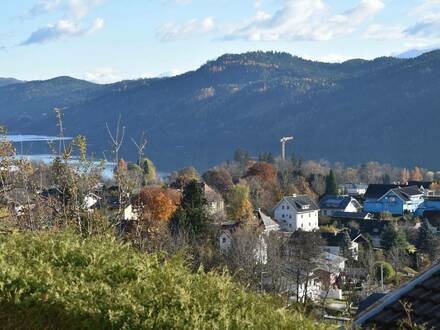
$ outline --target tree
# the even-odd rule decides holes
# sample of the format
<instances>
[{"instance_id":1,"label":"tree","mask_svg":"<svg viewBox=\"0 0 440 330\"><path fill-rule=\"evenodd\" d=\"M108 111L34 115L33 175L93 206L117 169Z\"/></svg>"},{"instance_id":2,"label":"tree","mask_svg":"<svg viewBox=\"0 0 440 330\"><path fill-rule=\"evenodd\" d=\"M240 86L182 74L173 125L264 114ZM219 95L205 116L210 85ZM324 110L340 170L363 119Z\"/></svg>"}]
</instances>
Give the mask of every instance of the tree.
<instances>
[{"instance_id":1,"label":"tree","mask_svg":"<svg viewBox=\"0 0 440 330\"><path fill-rule=\"evenodd\" d=\"M153 163L150 159L146 158L145 158L140 161L140 165L143 171L143 177L144 185L149 182L154 181L157 179L156 169Z\"/></svg>"},{"instance_id":2,"label":"tree","mask_svg":"<svg viewBox=\"0 0 440 330\"><path fill-rule=\"evenodd\" d=\"M399 180L400 184L406 184L408 181L410 177L409 169L403 168L400 173Z\"/></svg>"},{"instance_id":3,"label":"tree","mask_svg":"<svg viewBox=\"0 0 440 330\"><path fill-rule=\"evenodd\" d=\"M238 163L243 166L246 165L250 158L249 152L244 149L240 148L238 148L234 153L234 161Z\"/></svg>"},{"instance_id":4,"label":"tree","mask_svg":"<svg viewBox=\"0 0 440 330\"><path fill-rule=\"evenodd\" d=\"M208 221L208 214L207 201L204 195L201 184L196 180L192 180L186 185L184 189L180 206L177 209L171 220L171 228L174 233L178 233L179 231L184 230L188 232L195 237L199 237L205 232Z\"/></svg>"},{"instance_id":5,"label":"tree","mask_svg":"<svg viewBox=\"0 0 440 330\"><path fill-rule=\"evenodd\" d=\"M258 177L264 182L273 182L276 180L277 174L275 168L271 164L264 162L257 162L248 169L244 177L246 178L249 177Z\"/></svg>"},{"instance_id":6,"label":"tree","mask_svg":"<svg viewBox=\"0 0 440 330\"><path fill-rule=\"evenodd\" d=\"M436 260L439 256L440 248L439 239L434 235L432 231L429 227L429 223L428 220L424 220L419 230L419 235L417 243L417 247L419 251L429 256L432 261Z\"/></svg>"},{"instance_id":7,"label":"tree","mask_svg":"<svg viewBox=\"0 0 440 330\"><path fill-rule=\"evenodd\" d=\"M270 153L264 153L260 155L259 156L258 160L261 162L266 162L272 164L276 163L275 162L275 159L272 153L268 152Z\"/></svg>"},{"instance_id":8,"label":"tree","mask_svg":"<svg viewBox=\"0 0 440 330\"><path fill-rule=\"evenodd\" d=\"M308 285L310 274L315 267L317 258L322 252L323 243L319 231L307 232L300 230L296 230L290 237L286 246L286 255L288 264L294 278L294 282L296 286L295 291L297 302L303 299L304 305L307 303ZM302 282L306 283L305 284L303 297L300 297L300 293L299 289ZM305 278L300 278L305 275Z\"/></svg>"},{"instance_id":9,"label":"tree","mask_svg":"<svg viewBox=\"0 0 440 330\"><path fill-rule=\"evenodd\" d=\"M238 184L231 188L228 194L226 199L227 205L227 213L230 218L236 220L247 221L253 218L253 214L252 205L249 199L249 187L244 184Z\"/></svg>"},{"instance_id":10,"label":"tree","mask_svg":"<svg viewBox=\"0 0 440 330\"><path fill-rule=\"evenodd\" d=\"M330 170L329 174L326 179L326 188L325 193L328 195L337 195L338 193L337 185L335 175L333 171L334 170Z\"/></svg>"},{"instance_id":11,"label":"tree","mask_svg":"<svg viewBox=\"0 0 440 330\"><path fill-rule=\"evenodd\" d=\"M173 173L170 179L171 185L173 187L179 189L184 189L186 185L192 181L200 181L200 176L196 169L194 167L190 166L191 167L186 167L180 170L176 173Z\"/></svg>"},{"instance_id":12,"label":"tree","mask_svg":"<svg viewBox=\"0 0 440 330\"><path fill-rule=\"evenodd\" d=\"M386 262L382 261L374 263L374 271L376 280L380 282L382 278L382 273L383 275L383 280L385 281L389 280L393 278L395 274L395 270L393 269L392 265Z\"/></svg>"},{"instance_id":13,"label":"tree","mask_svg":"<svg viewBox=\"0 0 440 330\"><path fill-rule=\"evenodd\" d=\"M416 166L416 168L415 166L412 172L411 170L411 174L410 177L412 181L423 181L423 174L420 168Z\"/></svg>"},{"instance_id":14,"label":"tree","mask_svg":"<svg viewBox=\"0 0 440 330\"><path fill-rule=\"evenodd\" d=\"M393 249L391 248L396 248L405 249L408 245L405 234L402 230L395 225L394 224L390 224L386 226L385 227L381 236L381 243L383 248L387 251Z\"/></svg>"},{"instance_id":15,"label":"tree","mask_svg":"<svg viewBox=\"0 0 440 330\"><path fill-rule=\"evenodd\" d=\"M152 186L142 189L139 195L137 203L138 203L141 213L141 219L150 218L157 221L168 221L174 213L177 208L177 206L167 193L167 189Z\"/></svg>"},{"instance_id":16,"label":"tree","mask_svg":"<svg viewBox=\"0 0 440 330\"><path fill-rule=\"evenodd\" d=\"M203 175L203 179L208 185L212 187L219 192L225 197L226 194L233 185L232 176L224 167L220 167L215 169L207 171Z\"/></svg>"},{"instance_id":17,"label":"tree","mask_svg":"<svg viewBox=\"0 0 440 330\"><path fill-rule=\"evenodd\" d=\"M352 242L349 234L347 230L344 230L342 235L343 235L342 239L340 243L340 247L342 252L342 254L345 258L352 259L353 257L350 248L352 244Z\"/></svg>"}]
</instances>

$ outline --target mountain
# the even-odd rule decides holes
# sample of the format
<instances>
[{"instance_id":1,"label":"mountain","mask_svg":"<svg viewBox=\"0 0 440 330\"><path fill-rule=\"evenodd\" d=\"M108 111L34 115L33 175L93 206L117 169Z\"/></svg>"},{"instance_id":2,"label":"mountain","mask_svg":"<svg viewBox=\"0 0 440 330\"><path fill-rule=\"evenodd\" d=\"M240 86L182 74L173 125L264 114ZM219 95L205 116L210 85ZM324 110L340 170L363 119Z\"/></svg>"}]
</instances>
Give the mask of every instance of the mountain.
<instances>
[{"instance_id":1,"label":"mountain","mask_svg":"<svg viewBox=\"0 0 440 330\"><path fill-rule=\"evenodd\" d=\"M437 48L430 48L426 49L411 49L399 54L396 54L395 57L400 58L408 59L410 58L414 58L424 54L425 53L431 52L435 50Z\"/></svg>"},{"instance_id":2,"label":"mountain","mask_svg":"<svg viewBox=\"0 0 440 330\"><path fill-rule=\"evenodd\" d=\"M12 78L0 78L0 87L8 85L22 83L22 81Z\"/></svg>"},{"instance_id":3,"label":"mountain","mask_svg":"<svg viewBox=\"0 0 440 330\"><path fill-rule=\"evenodd\" d=\"M169 78L126 81L108 85L101 85L66 77L0 87L0 121L16 132L37 134L54 134L56 130L55 119L51 111L55 106L64 109L64 125L68 135L82 134L87 136L91 150L100 155L109 148L109 139L105 123L114 128L119 117L126 128L125 144L121 153L125 158L134 159L136 154L131 138L138 139L142 131L146 131L149 139L147 153L161 170L170 170L189 165L204 169L231 157L237 146L247 149L254 154L269 151L279 154L279 137L293 135L296 139L287 148L310 159L325 159L351 164L375 160L405 166L419 165L439 170L440 154L436 152L440 138L440 51L434 51L412 59L383 57L372 60L352 60L339 64L309 61L285 53L265 52L254 52L242 54L227 54L208 62L197 70Z\"/></svg>"}]
</instances>

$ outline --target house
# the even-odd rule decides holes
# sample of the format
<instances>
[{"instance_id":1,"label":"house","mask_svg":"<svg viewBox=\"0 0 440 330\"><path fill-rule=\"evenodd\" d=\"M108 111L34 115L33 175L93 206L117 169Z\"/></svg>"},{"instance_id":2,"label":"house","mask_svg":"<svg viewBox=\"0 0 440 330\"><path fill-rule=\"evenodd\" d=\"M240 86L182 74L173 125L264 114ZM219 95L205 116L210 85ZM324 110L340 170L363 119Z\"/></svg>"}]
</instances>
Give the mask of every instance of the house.
<instances>
[{"instance_id":1,"label":"house","mask_svg":"<svg viewBox=\"0 0 440 330\"><path fill-rule=\"evenodd\" d=\"M220 225L218 236L217 234L218 240L219 248L222 253L226 253L230 248L232 244L232 235L234 231L235 231L239 224L239 222L225 222L221 224Z\"/></svg>"},{"instance_id":2,"label":"house","mask_svg":"<svg viewBox=\"0 0 440 330\"><path fill-rule=\"evenodd\" d=\"M273 211L275 220L277 221L283 231L293 232L300 229L304 231L312 231L319 228L318 223L318 216L319 208L313 200L308 195L295 195L284 197L275 207Z\"/></svg>"},{"instance_id":3,"label":"house","mask_svg":"<svg viewBox=\"0 0 440 330\"><path fill-rule=\"evenodd\" d=\"M138 220L138 213L136 210L133 206L133 204L128 204L124 209L124 220L127 221L134 221Z\"/></svg>"},{"instance_id":4,"label":"house","mask_svg":"<svg viewBox=\"0 0 440 330\"><path fill-rule=\"evenodd\" d=\"M344 194L351 196L362 196L366 193L368 186L367 184L362 184L346 183L348 184L343 184L339 185L339 190Z\"/></svg>"},{"instance_id":5,"label":"house","mask_svg":"<svg viewBox=\"0 0 440 330\"><path fill-rule=\"evenodd\" d=\"M335 211L331 216L331 218L343 219L362 220L368 220L373 219L373 215L370 213L361 211L357 212L347 212Z\"/></svg>"},{"instance_id":6,"label":"house","mask_svg":"<svg viewBox=\"0 0 440 330\"><path fill-rule=\"evenodd\" d=\"M206 199L208 204L208 212L210 215L223 214L224 210L224 201L221 195L212 188L205 183L202 183L202 188Z\"/></svg>"},{"instance_id":7,"label":"house","mask_svg":"<svg viewBox=\"0 0 440 330\"><path fill-rule=\"evenodd\" d=\"M440 212L440 196L425 196L424 199L423 203L421 203L415 212L415 215L423 218L429 213L436 212Z\"/></svg>"},{"instance_id":8,"label":"house","mask_svg":"<svg viewBox=\"0 0 440 330\"><path fill-rule=\"evenodd\" d=\"M280 231L280 225L270 217L266 215L259 209L258 209L256 213L257 215L257 219L259 220L264 232L269 233L269 232Z\"/></svg>"},{"instance_id":9,"label":"house","mask_svg":"<svg viewBox=\"0 0 440 330\"><path fill-rule=\"evenodd\" d=\"M99 204L98 204L101 199L99 196L93 193L88 193L84 198L84 208L90 211L91 210L99 206Z\"/></svg>"},{"instance_id":10,"label":"house","mask_svg":"<svg viewBox=\"0 0 440 330\"><path fill-rule=\"evenodd\" d=\"M344 243L344 239L345 235L344 230L336 233L328 233L324 232L320 234L324 242L323 250L327 252L337 256L343 256L342 247ZM355 231L347 231L350 239L350 245L348 248L351 256L354 260L358 260L359 252L359 245L364 243L368 244L367 240L359 231Z\"/></svg>"},{"instance_id":11,"label":"house","mask_svg":"<svg viewBox=\"0 0 440 330\"><path fill-rule=\"evenodd\" d=\"M335 212L339 212L356 213L363 209L358 201L354 198L350 196L345 196L325 195L321 200L319 204L320 212L322 215L329 216L333 216Z\"/></svg>"},{"instance_id":12,"label":"house","mask_svg":"<svg viewBox=\"0 0 440 330\"><path fill-rule=\"evenodd\" d=\"M440 264L436 264L426 271L399 288L381 297L377 300L361 310L354 321L353 328L368 329L399 329L401 321L410 319L412 323L427 329L440 329Z\"/></svg>"},{"instance_id":13,"label":"house","mask_svg":"<svg viewBox=\"0 0 440 330\"><path fill-rule=\"evenodd\" d=\"M399 187L397 184L369 184L367 189L364 195L364 198L365 202L375 202L377 201L385 194L390 190Z\"/></svg>"},{"instance_id":14,"label":"house","mask_svg":"<svg viewBox=\"0 0 440 330\"><path fill-rule=\"evenodd\" d=\"M434 191L431 189L434 183L435 182L427 181L408 181L407 185L410 186L417 186L423 193L426 196L434 195Z\"/></svg>"},{"instance_id":15,"label":"house","mask_svg":"<svg viewBox=\"0 0 440 330\"><path fill-rule=\"evenodd\" d=\"M405 186L403 187L399 187L391 188L381 196L376 198L366 197L363 208L364 212L377 213L388 212L394 215L402 215L407 212L415 212L419 206L419 205L423 203L423 192L416 186Z\"/></svg>"}]
</instances>

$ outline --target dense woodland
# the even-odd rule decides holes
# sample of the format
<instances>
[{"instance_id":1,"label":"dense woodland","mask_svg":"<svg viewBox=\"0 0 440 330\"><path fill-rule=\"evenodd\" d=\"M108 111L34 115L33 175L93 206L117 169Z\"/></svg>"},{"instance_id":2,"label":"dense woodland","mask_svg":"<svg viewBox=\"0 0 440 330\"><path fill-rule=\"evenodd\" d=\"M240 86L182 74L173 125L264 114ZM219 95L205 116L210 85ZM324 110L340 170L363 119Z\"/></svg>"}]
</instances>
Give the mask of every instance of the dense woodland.
<instances>
[{"instance_id":1,"label":"dense woodland","mask_svg":"<svg viewBox=\"0 0 440 330\"><path fill-rule=\"evenodd\" d=\"M195 71L171 78L124 81L107 85L100 85L67 77L60 77L49 80L17 83L10 80L2 80L0 86L0 121L21 134L51 134L52 120L49 109L56 107L64 109L66 118L66 136L87 135L90 149L102 158L103 152L111 153L106 147L106 121L113 128L120 117L127 130L127 137L136 139L146 130L150 139L149 154L163 172L186 166L192 166L205 170L229 158L236 147L241 146L255 155L267 151L278 154L280 137L294 135L295 139L292 150L308 159L338 161L348 164L366 163L371 160L409 167L418 165L435 168L440 160L435 152L440 135L436 125L439 121L440 51L434 51L412 59L401 59L385 57L369 61L353 60L338 64L321 63L305 60L285 53L253 52L238 55L228 54L207 63ZM120 151L126 159L135 159L136 147L127 143Z\"/></svg>"}]
</instances>

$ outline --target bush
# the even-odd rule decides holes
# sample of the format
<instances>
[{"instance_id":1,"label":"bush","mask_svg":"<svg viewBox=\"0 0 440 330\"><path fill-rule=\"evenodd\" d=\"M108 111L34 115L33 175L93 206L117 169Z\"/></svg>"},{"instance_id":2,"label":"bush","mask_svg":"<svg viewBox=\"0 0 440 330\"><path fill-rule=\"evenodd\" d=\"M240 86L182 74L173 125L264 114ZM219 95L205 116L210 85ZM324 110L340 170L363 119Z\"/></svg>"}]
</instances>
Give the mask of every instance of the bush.
<instances>
[{"instance_id":1,"label":"bush","mask_svg":"<svg viewBox=\"0 0 440 330\"><path fill-rule=\"evenodd\" d=\"M391 264L381 261L380 262L376 262L374 265L374 271L377 282L381 280L381 264L383 268L383 277L384 281L388 281L394 277L395 276L395 272Z\"/></svg>"},{"instance_id":2,"label":"bush","mask_svg":"<svg viewBox=\"0 0 440 330\"><path fill-rule=\"evenodd\" d=\"M0 237L0 323L3 329L29 328L36 329L180 329L195 328L199 329L226 328L238 329L247 328L278 328L324 329L329 327L317 323L295 312L284 309L280 301L272 296L249 293L242 287L234 283L229 276L201 270L192 274L181 256L166 260L161 254L141 254L128 245L120 243L110 236L82 238L70 232L53 232L49 233L16 233Z\"/></svg>"}]
</instances>

